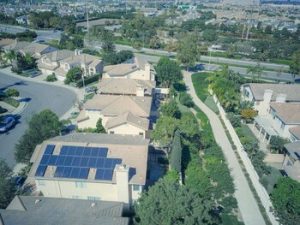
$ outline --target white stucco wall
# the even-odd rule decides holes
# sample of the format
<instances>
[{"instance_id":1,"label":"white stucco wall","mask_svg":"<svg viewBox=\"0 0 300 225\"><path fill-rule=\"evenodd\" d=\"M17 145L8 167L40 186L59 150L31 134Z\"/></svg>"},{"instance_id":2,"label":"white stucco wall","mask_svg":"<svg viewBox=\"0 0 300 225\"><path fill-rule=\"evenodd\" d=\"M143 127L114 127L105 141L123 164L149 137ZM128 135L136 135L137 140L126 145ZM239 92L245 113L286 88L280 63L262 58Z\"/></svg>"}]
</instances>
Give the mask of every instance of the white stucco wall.
<instances>
[{"instance_id":1,"label":"white stucco wall","mask_svg":"<svg viewBox=\"0 0 300 225\"><path fill-rule=\"evenodd\" d=\"M121 125L107 130L107 134L108 133L114 132L114 134L119 134L130 135L143 136L145 139L145 135L146 131L140 128L127 123L128 124L123 124ZM138 134L140 133L143 133L143 135Z\"/></svg>"}]
</instances>

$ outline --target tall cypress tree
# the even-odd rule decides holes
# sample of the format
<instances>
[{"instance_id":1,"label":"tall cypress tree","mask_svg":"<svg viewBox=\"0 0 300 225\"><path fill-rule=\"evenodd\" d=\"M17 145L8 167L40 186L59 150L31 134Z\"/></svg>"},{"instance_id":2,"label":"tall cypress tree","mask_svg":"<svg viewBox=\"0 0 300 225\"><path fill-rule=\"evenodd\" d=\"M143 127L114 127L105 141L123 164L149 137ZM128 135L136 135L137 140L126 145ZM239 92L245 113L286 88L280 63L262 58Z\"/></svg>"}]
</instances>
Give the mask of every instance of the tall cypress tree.
<instances>
[{"instance_id":1,"label":"tall cypress tree","mask_svg":"<svg viewBox=\"0 0 300 225\"><path fill-rule=\"evenodd\" d=\"M181 138L180 131L176 129L174 137L172 144L172 149L170 157L170 161L171 169L176 170L179 174L181 171L181 161L182 153Z\"/></svg>"}]
</instances>

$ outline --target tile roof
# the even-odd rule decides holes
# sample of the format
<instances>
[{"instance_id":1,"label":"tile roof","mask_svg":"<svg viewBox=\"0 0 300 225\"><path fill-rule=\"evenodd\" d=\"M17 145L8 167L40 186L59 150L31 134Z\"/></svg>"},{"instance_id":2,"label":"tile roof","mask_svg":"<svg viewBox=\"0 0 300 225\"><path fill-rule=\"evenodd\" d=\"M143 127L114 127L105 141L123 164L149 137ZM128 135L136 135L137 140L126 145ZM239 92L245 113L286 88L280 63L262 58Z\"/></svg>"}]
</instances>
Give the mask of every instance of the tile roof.
<instances>
[{"instance_id":1,"label":"tile roof","mask_svg":"<svg viewBox=\"0 0 300 225\"><path fill-rule=\"evenodd\" d=\"M10 39L4 38L5 39L0 39L0 47L3 47L11 44L15 42L15 40L14 39Z\"/></svg>"},{"instance_id":2,"label":"tile roof","mask_svg":"<svg viewBox=\"0 0 300 225\"><path fill-rule=\"evenodd\" d=\"M144 117L148 117L150 116L152 101L152 97L145 97L127 96L105 95L95 95L92 99L87 101L83 107L87 110L97 110L101 111L101 114L109 116L117 116L122 114L126 112L130 112L135 115L137 116Z\"/></svg>"},{"instance_id":3,"label":"tile roof","mask_svg":"<svg viewBox=\"0 0 300 225\"><path fill-rule=\"evenodd\" d=\"M300 140L300 126L295 126L297 127L293 127L289 129L289 132L299 140Z\"/></svg>"},{"instance_id":4,"label":"tile roof","mask_svg":"<svg viewBox=\"0 0 300 225\"><path fill-rule=\"evenodd\" d=\"M106 225L129 225L129 218L122 217L123 209L123 204L118 202L98 201L71 199L51 198L31 196L16 196L7 208L6 210L0 210L1 218L5 225L51 225L55 224L64 225L93 225L97 224Z\"/></svg>"},{"instance_id":5,"label":"tile roof","mask_svg":"<svg viewBox=\"0 0 300 225\"><path fill-rule=\"evenodd\" d=\"M9 45L4 46L3 48L6 50L12 50L17 51L21 50L32 43L24 41L23 41L15 41Z\"/></svg>"},{"instance_id":6,"label":"tile roof","mask_svg":"<svg viewBox=\"0 0 300 225\"><path fill-rule=\"evenodd\" d=\"M51 52L44 55L43 57L47 58L53 62L56 62L72 56L73 54L74 56L74 51L66 50L58 50Z\"/></svg>"},{"instance_id":7,"label":"tile roof","mask_svg":"<svg viewBox=\"0 0 300 225\"><path fill-rule=\"evenodd\" d=\"M155 86L155 82L153 81L140 80L130 79L124 79L118 78L114 79L110 78L103 78L99 83L98 88L99 86L98 91L99 89L100 93L109 94L121 94L136 95L137 89L139 87L143 88L145 90L146 94L151 95L152 91L152 90Z\"/></svg>"},{"instance_id":8,"label":"tile roof","mask_svg":"<svg viewBox=\"0 0 300 225\"><path fill-rule=\"evenodd\" d=\"M135 173L131 174L129 180L129 184L134 184L145 185L146 180L149 140L139 136L135 136L111 134L78 133L74 133L63 136L58 136L45 141L35 149L34 158L30 160L33 164L28 177L35 177L36 172L46 149L47 145L56 145L57 152L58 156L62 146L65 145L71 146L94 147L108 148L107 158L121 159L123 164L131 168L135 169ZM116 182L115 170L113 173L112 180L96 180L95 177L90 177L82 180L89 182L112 183ZM69 178L53 177L53 174L48 173L46 169L46 173L38 179L49 179L54 180L58 179L60 180L81 179L79 178Z\"/></svg>"},{"instance_id":9,"label":"tile roof","mask_svg":"<svg viewBox=\"0 0 300 225\"><path fill-rule=\"evenodd\" d=\"M67 63L72 65L75 64L83 64L91 66L95 65L95 63L97 64L102 62L99 57L94 56L86 54L81 54L77 55L72 55L69 57L65 58L60 61L63 63Z\"/></svg>"},{"instance_id":10,"label":"tile roof","mask_svg":"<svg viewBox=\"0 0 300 225\"><path fill-rule=\"evenodd\" d=\"M296 142L289 143L284 145L285 149L289 152L291 157L297 160L300 160L300 141L296 141Z\"/></svg>"},{"instance_id":11,"label":"tile roof","mask_svg":"<svg viewBox=\"0 0 300 225\"><path fill-rule=\"evenodd\" d=\"M265 83L261 84L257 83L253 83L249 84L245 84L245 86L249 86L252 92L255 99L255 100L262 101L263 99L264 94L265 90L269 89L273 91L272 100L275 101L278 94L286 94L286 101L299 102L300 102L300 85L298 84L269 84Z\"/></svg>"},{"instance_id":12,"label":"tile roof","mask_svg":"<svg viewBox=\"0 0 300 225\"><path fill-rule=\"evenodd\" d=\"M300 103L282 103L272 102L271 104L270 102L270 107L276 111L276 115L286 124L300 124Z\"/></svg>"},{"instance_id":13,"label":"tile roof","mask_svg":"<svg viewBox=\"0 0 300 225\"><path fill-rule=\"evenodd\" d=\"M109 119L105 125L106 129L110 129L127 123L140 128L144 130L148 130L149 128L149 120L144 118L139 117L134 115L130 112L126 112L126 113L119 115L118 117Z\"/></svg>"}]
</instances>

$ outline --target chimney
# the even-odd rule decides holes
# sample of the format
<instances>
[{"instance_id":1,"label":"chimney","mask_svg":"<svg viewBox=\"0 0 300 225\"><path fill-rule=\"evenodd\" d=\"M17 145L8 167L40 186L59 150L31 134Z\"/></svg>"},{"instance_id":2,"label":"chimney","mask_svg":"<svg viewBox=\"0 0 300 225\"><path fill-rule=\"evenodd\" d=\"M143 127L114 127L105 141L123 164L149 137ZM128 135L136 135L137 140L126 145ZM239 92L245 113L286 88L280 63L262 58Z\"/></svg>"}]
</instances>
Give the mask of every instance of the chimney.
<instances>
[{"instance_id":1,"label":"chimney","mask_svg":"<svg viewBox=\"0 0 300 225\"><path fill-rule=\"evenodd\" d=\"M129 168L125 165L116 165L116 169L115 167L116 173L116 181L117 191L118 201L123 202L128 204L129 202Z\"/></svg>"},{"instance_id":2,"label":"chimney","mask_svg":"<svg viewBox=\"0 0 300 225\"><path fill-rule=\"evenodd\" d=\"M150 81L151 79L152 81L151 74L151 65L148 63L146 63L145 66L145 79Z\"/></svg>"},{"instance_id":3,"label":"chimney","mask_svg":"<svg viewBox=\"0 0 300 225\"><path fill-rule=\"evenodd\" d=\"M279 103L285 103L286 101L286 99L287 95L285 94L278 94L276 98L276 102Z\"/></svg>"},{"instance_id":4,"label":"chimney","mask_svg":"<svg viewBox=\"0 0 300 225\"><path fill-rule=\"evenodd\" d=\"M145 89L143 87L139 86L137 86L136 89L136 96L140 97L144 97Z\"/></svg>"},{"instance_id":5,"label":"chimney","mask_svg":"<svg viewBox=\"0 0 300 225\"><path fill-rule=\"evenodd\" d=\"M264 93L263 100L265 103L270 103L272 98L273 91L269 89L266 89Z\"/></svg>"}]
</instances>

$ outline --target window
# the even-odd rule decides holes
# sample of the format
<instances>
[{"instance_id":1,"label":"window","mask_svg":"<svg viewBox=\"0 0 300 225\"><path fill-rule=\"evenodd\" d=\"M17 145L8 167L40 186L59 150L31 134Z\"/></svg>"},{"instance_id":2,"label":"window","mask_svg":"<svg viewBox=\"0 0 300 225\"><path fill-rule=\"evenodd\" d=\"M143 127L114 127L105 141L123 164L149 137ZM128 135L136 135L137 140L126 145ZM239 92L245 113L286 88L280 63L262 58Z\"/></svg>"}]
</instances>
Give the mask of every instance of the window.
<instances>
[{"instance_id":1,"label":"window","mask_svg":"<svg viewBox=\"0 0 300 225\"><path fill-rule=\"evenodd\" d=\"M133 185L133 191L140 191L140 185Z\"/></svg>"},{"instance_id":2,"label":"window","mask_svg":"<svg viewBox=\"0 0 300 225\"><path fill-rule=\"evenodd\" d=\"M75 187L78 188L86 188L86 186L87 186L85 182L75 182Z\"/></svg>"},{"instance_id":3,"label":"window","mask_svg":"<svg viewBox=\"0 0 300 225\"><path fill-rule=\"evenodd\" d=\"M145 134L143 132L139 132L139 135L143 136Z\"/></svg>"},{"instance_id":4,"label":"window","mask_svg":"<svg viewBox=\"0 0 300 225\"><path fill-rule=\"evenodd\" d=\"M114 134L114 131L110 131L110 134Z\"/></svg>"},{"instance_id":5,"label":"window","mask_svg":"<svg viewBox=\"0 0 300 225\"><path fill-rule=\"evenodd\" d=\"M45 186L45 181L43 180L37 180L39 186Z\"/></svg>"},{"instance_id":6,"label":"window","mask_svg":"<svg viewBox=\"0 0 300 225\"><path fill-rule=\"evenodd\" d=\"M89 200L96 201L101 199L98 197L92 196L88 196L87 199Z\"/></svg>"}]
</instances>

